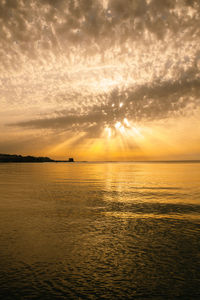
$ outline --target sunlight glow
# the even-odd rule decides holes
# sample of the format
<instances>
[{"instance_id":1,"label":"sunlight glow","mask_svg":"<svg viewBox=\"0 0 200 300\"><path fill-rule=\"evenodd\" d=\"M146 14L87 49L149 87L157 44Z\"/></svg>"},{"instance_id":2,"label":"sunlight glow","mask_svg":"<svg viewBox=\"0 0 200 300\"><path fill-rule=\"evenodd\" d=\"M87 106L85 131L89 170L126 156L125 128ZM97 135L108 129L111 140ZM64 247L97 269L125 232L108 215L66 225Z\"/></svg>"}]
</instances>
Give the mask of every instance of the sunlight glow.
<instances>
[{"instance_id":1,"label":"sunlight glow","mask_svg":"<svg viewBox=\"0 0 200 300\"><path fill-rule=\"evenodd\" d=\"M118 129L121 127L121 122L118 121L115 125L115 128Z\"/></svg>"},{"instance_id":2,"label":"sunlight glow","mask_svg":"<svg viewBox=\"0 0 200 300\"><path fill-rule=\"evenodd\" d=\"M123 125L119 128L119 131L122 133L120 134L125 134L125 129Z\"/></svg>"},{"instance_id":3,"label":"sunlight glow","mask_svg":"<svg viewBox=\"0 0 200 300\"><path fill-rule=\"evenodd\" d=\"M128 118L124 118L124 124L128 127L130 127L130 124L128 120L126 119Z\"/></svg>"},{"instance_id":4,"label":"sunlight glow","mask_svg":"<svg viewBox=\"0 0 200 300\"><path fill-rule=\"evenodd\" d=\"M107 133L107 137L110 138L111 138L112 134L111 128L107 127L105 129Z\"/></svg>"},{"instance_id":5,"label":"sunlight glow","mask_svg":"<svg viewBox=\"0 0 200 300\"><path fill-rule=\"evenodd\" d=\"M142 137L142 136L139 129L135 127L132 127L133 132L137 135L137 136Z\"/></svg>"}]
</instances>

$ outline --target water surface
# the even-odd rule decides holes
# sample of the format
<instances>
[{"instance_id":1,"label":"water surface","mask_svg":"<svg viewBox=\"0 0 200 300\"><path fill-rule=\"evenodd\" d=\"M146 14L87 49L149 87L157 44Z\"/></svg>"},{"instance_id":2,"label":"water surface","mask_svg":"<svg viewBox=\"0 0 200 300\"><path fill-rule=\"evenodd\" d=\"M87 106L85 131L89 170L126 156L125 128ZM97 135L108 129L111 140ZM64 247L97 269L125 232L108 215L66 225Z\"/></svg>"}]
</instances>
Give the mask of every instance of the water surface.
<instances>
[{"instance_id":1,"label":"water surface","mask_svg":"<svg viewBox=\"0 0 200 300\"><path fill-rule=\"evenodd\" d=\"M200 295L200 226L200 164L180 163L173 164L165 163L47 163L40 164L22 163L0 164L0 299L199 299Z\"/></svg>"}]
</instances>

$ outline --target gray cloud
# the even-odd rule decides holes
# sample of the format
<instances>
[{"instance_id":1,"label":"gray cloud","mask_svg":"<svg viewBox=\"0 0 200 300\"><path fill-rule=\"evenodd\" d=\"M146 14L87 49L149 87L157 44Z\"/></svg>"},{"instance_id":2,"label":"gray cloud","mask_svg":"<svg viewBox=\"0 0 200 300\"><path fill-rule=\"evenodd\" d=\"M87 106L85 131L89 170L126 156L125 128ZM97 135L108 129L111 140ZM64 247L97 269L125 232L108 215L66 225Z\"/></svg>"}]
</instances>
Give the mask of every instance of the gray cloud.
<instances>
[{"instance_id":1,"label":"gray cloud","mask_svg":"<svg viewBox=\"0 0 200 300\"><path fill-rule=\"evenodd\" d=\"M113 127L117 121L121 121L125 118L138 122L146 120L150 121L165 118L171 116L183 115L188 113L188 109L191 111L196 109L200 104L200 78L196 77L197 73L194 73L192 69L183 74L177 81L165 81L163 82L158 80L152 85L143 85L138 87L134 87L122 90L116 88L108 95L106 104L94 105L87 113L79 114L76 112L59 112L57 117L34 119L32 120L11 125L23 127L43 129L45 128L54 129L61 129L79 131L85 131L88 137L98 137L105 126L109 126ZM188 101L189 96L194 100ZM124 103L122 107L120 107L120 103ZM103 101L97 101L100 103Z\"/></svg>"},{"instance_id":2,"label":"gray cloud","mask_svg":"<svg viewBox=\"0 0 200 300\"><path fill-rule=\"evenodd\" d=\"M102 1L77 0L66 1L62 0L58 1L53 1L47 0L39 1L12 0L6 1L0 0L0 41L2 46L1 53L1 61L4 61L4 67L17 67L22 61L22 54L32 60L37 59L38 55L43 57L48 60L49 53L52 52L58 55L64 54L68 55L73 47L81 47L81 50L86 56L95 54L98 52L102 55L106 49L114 47L118 45L122 53L128 51L125 46L126 41L148 43L152 41L151 33L155 38L163 40L170 35L176 39L181 36L182 43L185 39L191 40L198 37L200 32L200 5L199 1L189 1L153 0L149 1L143 0L112 0L108 1L107 8L102 6ZM94 47L95 43L99 47Z\"/></svg>"},{"instance_id":3,"label":"gray cloud","mask_svg":"<svg viewBox=\"0 0 200 300\"><path fill-rule=\"evenodd\" d=\"M13 106L13 110L21 110L30 115L20 121L14 122L10 117L5 127L14 126L21 129L28 128L47 129L59 131L67 130L75 132L84 131L86 137L98 137L105 126L113 127L116 122L127 118L134 122L138 122L159 120L170 116L175 117L191 113L200 106L200 47L199 43L200 29L200 2L196 0L112 0L105 1L95 0L35 0L31 1L21 0L0 1L0 107L5 111Z\"/></svg>"}]
</instances>

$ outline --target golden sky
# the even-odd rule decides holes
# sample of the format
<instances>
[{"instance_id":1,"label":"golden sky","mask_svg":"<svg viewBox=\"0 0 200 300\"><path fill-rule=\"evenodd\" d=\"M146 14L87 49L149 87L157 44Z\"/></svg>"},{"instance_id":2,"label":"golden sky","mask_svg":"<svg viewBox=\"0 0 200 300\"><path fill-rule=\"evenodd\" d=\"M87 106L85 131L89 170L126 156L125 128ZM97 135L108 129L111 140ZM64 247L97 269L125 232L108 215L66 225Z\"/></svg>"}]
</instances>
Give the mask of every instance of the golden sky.
<instances>
[{"instance_id":1,"label":"golden sky","mask_svg":"<svg viewBox=\"0 0 200 300\"><path fill-rule=\"evenodd\" d=\"M0 0L0 153L48 156L61 159L72 156L77 160L139 160L174 159L200 159L200 0L47 0Z\"/></svg>"}]
</instances>

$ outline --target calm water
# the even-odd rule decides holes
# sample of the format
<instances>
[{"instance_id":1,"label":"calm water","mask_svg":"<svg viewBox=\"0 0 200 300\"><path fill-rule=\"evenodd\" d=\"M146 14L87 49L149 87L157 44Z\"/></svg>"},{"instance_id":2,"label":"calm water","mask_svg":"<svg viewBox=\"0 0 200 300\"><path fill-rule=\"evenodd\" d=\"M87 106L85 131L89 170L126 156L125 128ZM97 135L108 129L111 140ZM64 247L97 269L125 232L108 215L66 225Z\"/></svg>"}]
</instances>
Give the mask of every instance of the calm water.
<instances>
[{"instance_id":1,"label":"calm water","mask_svg":"<svg viewBox=\"0 0 200 300\"><path fill-rule=\"evenodd\" d=\"M46 163L42 164L0 164L0 299L200 299L200 164L128 163L77 163L71 164L57 163Z\"/></svg>"}]
</instances>

